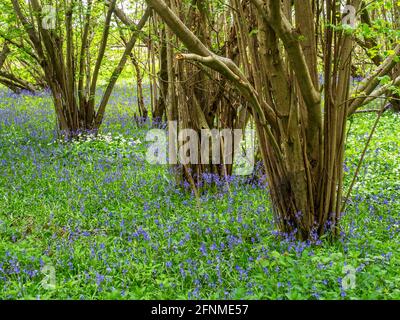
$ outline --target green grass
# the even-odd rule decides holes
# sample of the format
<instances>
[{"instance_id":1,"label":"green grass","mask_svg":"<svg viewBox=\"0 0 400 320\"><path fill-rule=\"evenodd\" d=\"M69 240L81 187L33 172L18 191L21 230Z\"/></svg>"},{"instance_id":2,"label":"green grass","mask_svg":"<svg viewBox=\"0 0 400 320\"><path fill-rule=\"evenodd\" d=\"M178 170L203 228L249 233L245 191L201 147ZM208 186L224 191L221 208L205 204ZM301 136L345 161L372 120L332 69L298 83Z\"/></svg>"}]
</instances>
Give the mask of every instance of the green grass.
<instances>
[{"instance_id":1,"label":"green grass","mask_svg":"<svg viewBox=\"0 0 400 320\"><path fill-rule=\"evenodd\" d=\"M134 97L127 89L118 89L110 104L101 135L111 137L70 144L57 142L51 99L45 95L14 97L0 91L0 299L226 299L400 299L399 253L400 203L399 116L389 112L384 115L373 139L351 199L351 204L342 221L342 235L335 243L328 243L324 240L318 245L280 239L276 234L269 203L268 191L262 183L245 184L239 181L234 182L229 193L222 190L211 190L202 196L200 209L191 194L176 187L166 167L149 165L144 159L146 126L136 127L131 113ZM346 158L346 191L375 118L373 114L355 115L349 132ZM49 288L41 283L46 276L42 271L44 265L55 270L56 288ZM342 285L342 278L350 279L352 275L346 275L345 265L355 269L355 287L346 289Z\"/></svg>"}]
</instances>

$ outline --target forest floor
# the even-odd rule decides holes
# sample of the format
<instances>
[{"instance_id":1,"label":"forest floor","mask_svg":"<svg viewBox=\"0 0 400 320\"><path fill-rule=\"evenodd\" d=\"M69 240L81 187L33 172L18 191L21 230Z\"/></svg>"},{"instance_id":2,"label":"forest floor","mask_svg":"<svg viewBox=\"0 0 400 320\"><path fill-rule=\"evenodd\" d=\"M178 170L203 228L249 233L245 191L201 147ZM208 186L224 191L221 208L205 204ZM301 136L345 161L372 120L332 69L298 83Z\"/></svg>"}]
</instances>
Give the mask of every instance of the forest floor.
<instances>
[{"instance_id":1,"label":"forest floor","mask_svg":"<svg viewBox=\"0 0 400 320\"><path fill-rule=\"evenodd\" d=\"M114 94L99 138L67 144L58 141L55 132L55 120L51 100L47 94L15 96L5 91L0 91L0 299L236 299L400 299L400 156L400 116L389 112L384 114L373 138L353 193L350 205L341 222L342 231L339 239L333 242L323 239L315 244L279 238L274 227L267 187L263 179L247 183L242 179L233 179L229 193L221 186L202 194L199 208L190 192L177 188L166 167L151 165L145 161L146 145L145 141L146 125L138 127L132 119L132 109L136 97L126 88L119 88ZM376 114L359 114L349 121L345 190L349 186L365 142L375 119Z\"/></svg>"}]
</instances>

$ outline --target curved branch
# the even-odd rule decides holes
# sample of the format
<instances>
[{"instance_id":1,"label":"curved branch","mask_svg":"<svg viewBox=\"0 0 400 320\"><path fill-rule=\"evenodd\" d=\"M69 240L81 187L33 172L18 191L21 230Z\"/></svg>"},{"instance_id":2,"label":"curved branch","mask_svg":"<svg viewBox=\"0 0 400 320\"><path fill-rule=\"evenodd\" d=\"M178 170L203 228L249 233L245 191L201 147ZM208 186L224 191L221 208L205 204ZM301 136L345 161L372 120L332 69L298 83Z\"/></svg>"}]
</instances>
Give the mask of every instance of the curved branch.
<instances>
[{"instance_id":1,"label":"curved branch","mask_svg":"<svg viewBox=\"0 0 400 320\"><path fill-rule=\"evenodd\" d=\"M398 44L394 50L396 52L392 55L388 56L376 70L369 77L365 78L355 90L352 95L355 97L349 106L348 115L352 114L360 107L366 103L366 99L365 96L370 96L378 86L380 82L379 78L386 75L391 72L398 62L397 61L398 57L400 54L400 44ZM396 83L397 78L393 81Z\"/></svg>"}]
</instances>

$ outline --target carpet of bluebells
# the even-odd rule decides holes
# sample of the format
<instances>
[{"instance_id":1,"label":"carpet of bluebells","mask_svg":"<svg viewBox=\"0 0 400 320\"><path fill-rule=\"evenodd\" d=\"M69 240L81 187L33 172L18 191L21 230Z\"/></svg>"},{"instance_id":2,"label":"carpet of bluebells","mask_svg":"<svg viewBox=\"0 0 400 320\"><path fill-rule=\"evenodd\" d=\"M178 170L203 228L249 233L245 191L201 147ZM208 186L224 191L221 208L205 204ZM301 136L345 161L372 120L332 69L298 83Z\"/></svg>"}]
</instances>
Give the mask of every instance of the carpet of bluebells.
<instances>
[{"instance_id":1,"label":"carpet of bluebells","mask_svg":"<svg viewBox=\"0 0 400 320\"><path fill-rule=\"evenodd\" d=\"M302 242L279 236L275 228L269 203L268 188L263 177L244 179L232 177L229 193L224 186L226 182L210 177L217 185L201 195L199 206L191 193L177 186L167 167L151 165L145 161L146 148L145 135L150 123L137 124L133 119L133 109L136 102L135 94L127 86L116 89L109 106L104 125L98 137L89 136L67 144L58 138L51 99L47 93L15 95L5 90L0 91L0 299L376 299L400 299L400 197L400 116L389 112L384 115L370 146L350 200L350 205L342 220L342 231L339 240L319 239L316 243ZM345 187L347 191L376 114L360 114L349 120L348 144L345 167Z\"/></svg>"}]
</instances>

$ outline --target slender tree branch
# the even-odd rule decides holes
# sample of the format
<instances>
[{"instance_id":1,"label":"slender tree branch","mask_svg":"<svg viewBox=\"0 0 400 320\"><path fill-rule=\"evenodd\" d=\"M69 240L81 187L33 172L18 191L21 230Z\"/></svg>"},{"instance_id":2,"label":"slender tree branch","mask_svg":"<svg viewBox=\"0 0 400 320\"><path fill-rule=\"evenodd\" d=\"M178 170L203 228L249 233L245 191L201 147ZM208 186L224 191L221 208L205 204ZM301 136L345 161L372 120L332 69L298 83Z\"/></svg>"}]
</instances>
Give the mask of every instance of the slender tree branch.
<instances>
[{"instance_id":1,"label":"slender tree branch","mask_svg":"<svg viewBox=\"0 0 400 320\"><path fill-rule=\"evenodd\" d=\"M398 57L400 54L400 44L394 49L395 53L392 55L388 56L376 70L369 76L362 81L352 94L355 97L349 106L348 115L352 114L360 107L365 104L365 96L369 96L378 86L380 82L379 78L386 75L391 72L398 62L397 61Z\"/></svg>"},{"instance_id":2,"label":"slender tree branch","mask_svg":"<svg viewBox=\"0 0 400 320\"><path fill-rule=\"evenodd\" d=\"M105 110L109 99L116 82L118 79L124 67L129 56L132 51L138 37L138 32L144 27L147 22L149 18L152 10L148 7L145 12L143 16L136 27L137 31L132 34L131 38L127 44L126 43L126 48L122 56L118 65L115 69L112 75L105 92L100 103L99 108L95 120L95 126L98 127L101 123L104 116Z\"/></svg>"}]
</instances>

